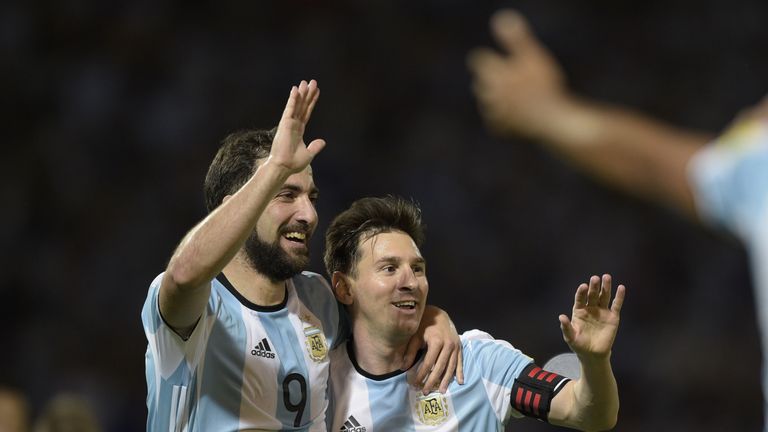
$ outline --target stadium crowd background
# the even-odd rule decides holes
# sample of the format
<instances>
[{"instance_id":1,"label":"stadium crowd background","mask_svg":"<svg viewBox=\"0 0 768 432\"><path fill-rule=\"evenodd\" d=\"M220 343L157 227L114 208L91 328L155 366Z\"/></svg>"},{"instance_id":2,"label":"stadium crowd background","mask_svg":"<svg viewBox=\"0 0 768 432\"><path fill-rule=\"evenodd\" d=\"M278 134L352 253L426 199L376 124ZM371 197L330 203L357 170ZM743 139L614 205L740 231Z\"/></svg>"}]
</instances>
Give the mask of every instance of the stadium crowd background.
<instances>
[{"instance_id":1,"label":"stadium crowd background","mask_svg":"<svg viewBox=\"0 0 768 432\"><path fill-rule=\"evenodd\" d=\"M741 108L754 103L768 91L768 4L763 0L666 1L524 0L513 2L454 0L414 2L369 1L217 2L205 5L166 1L100 1L22 2L17 0L0 4L2 127L0 239L4 276L0 294L0 383L23 389L35 414L58 392L76 392L89 399L105 431L140 431L145 423L144 339L139 314L149 283L164 267L179 238L204 215L202 180L220 139L235 128L274 126L291 85L304 78L317 78L323 93L306 135L325 138L329 145L313 164L321 196L318 205L321 222L314 240L311 270L321 272L322 234L332 216L358 197L391 193L414 197L422 204L429 233L426 245L432 302L448 310L460 330L480 328L511 342L542 362L567 348L560 336L556 315L569 311L574 288L591 274L609 272L629 289L613 358L622 404L617 431L758 431L762 423L758 339L745 253L734 239L690 225L680 217L595 184L533 144L491 137L482 125L472 95L464 56L476 45L492 45L487 21L493 11L510 5L522 11L565 68L572 90L596 99L632 106L678 125L720 131ZM513 421L510 431L552 430L531 420Z\"/></svg>"}]
</instances>

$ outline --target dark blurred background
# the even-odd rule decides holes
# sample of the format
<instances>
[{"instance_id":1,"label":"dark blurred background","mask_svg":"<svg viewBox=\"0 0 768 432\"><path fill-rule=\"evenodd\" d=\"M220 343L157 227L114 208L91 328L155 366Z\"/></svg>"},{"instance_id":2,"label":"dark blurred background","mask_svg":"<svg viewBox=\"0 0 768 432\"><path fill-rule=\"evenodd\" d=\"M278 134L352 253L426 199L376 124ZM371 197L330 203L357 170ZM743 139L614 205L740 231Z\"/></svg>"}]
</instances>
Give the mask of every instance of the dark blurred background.
<instances>
[{"instance_id":1,"label":"dark blurred background","mask_svg":"<svg viewBox=\"0 0 768 432\"><path fill-rule=\"evenodd\" d=\"M609 272L629 290L613 358L622 404L617 431L759 431L761 426L760 354L746 254L734 239L687 223L677 215L627 197L590 181L530 142L494 139L483 128L471 94L464 56L474 46L491 44L487 18L498 8L513 6L523 12L566 69L571 87L585 95L638 108L670 122L711 131L721 130L738 111L768 93L768 3L764 0L661 0L381 1L216 2L214 6L158 0L100 2L81 0L50 2L16 0L0 4L1 173L0 250L4 277L0 292L0 383L22 388L36 414L53 395L67 390L87 397L107 431L133 431L145 428L144 338L139 314L150 282L163 269L177 242L204 214L201 182L221 138L235 128L275 126L291 85L308 78L317 78L323 93L306 135L325 138L330 144L314 163L322 233L333 215L361 196L394 193L413 197L422 203L428 228L427 255L432 303L447 309L460 329L480 328L509 341L541 362L567 349L561 338L556 315L569 312L575 287L590 275ZM554 428L528 419L511 422L510 431L542 431ZM321 272L321 235L314 238L312 270Z\"/></svg>"}]
</instances>

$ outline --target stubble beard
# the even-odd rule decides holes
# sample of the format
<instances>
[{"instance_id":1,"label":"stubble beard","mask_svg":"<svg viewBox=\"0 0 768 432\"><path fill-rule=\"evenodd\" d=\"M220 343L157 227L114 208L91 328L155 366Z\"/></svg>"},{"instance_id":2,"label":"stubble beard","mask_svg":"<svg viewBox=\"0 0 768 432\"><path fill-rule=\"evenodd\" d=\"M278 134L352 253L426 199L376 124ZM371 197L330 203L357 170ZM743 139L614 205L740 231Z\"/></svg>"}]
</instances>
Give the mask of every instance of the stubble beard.
<instances>
[{"instance_id":1,"label":"stubble beard","mask_svg":"<svg viewBox=\"0 0 768 432\"><path fill-rule=\"evenodd\" d=\"M284 281L296 275L305 269L309 262L309 257L308 252L298 255L291 255L281 248L279 244L280 237L273 243L268 243L260 239L255 232L249 236L244 245L244 250L249 263L256 271L265 276L272 282L276 283Z\"/></svg>"}]
</instances>

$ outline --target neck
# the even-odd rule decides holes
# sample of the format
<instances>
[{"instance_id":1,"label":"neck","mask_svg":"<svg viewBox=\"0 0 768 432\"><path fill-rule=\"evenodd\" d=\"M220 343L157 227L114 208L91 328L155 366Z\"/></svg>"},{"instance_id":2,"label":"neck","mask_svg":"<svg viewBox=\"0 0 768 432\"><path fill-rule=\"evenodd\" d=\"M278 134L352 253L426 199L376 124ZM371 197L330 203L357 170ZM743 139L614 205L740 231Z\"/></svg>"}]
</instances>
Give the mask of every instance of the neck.
<instances>
[{"instance_id":1,"label":"neck","mask_svg":"<svg viewBox=\"0 0 768 432\"><path fill-rule=\"evenodd\" d=\"M223 272L236 290L247 300L257 305L264 306L271 306L280 304L285 298L285 281L272 282L269 278L258 272L249 264L242 251L241 251L224 267Z\"/></svg>"},{"instance_id":2,"label":"neck","mask_svg":"<svg viewBox=\"0 0 768 432\"><path fill-rule=\"evenodd\" d=\"M353 332L352 334L356 360L359 367L368 373L374 375L382 375L390 373L399 369L403 366L403 358L405 354L409 339L392 335L377 334L374 330L360 326L353 325Z\"/></svg>"}]
</instances>

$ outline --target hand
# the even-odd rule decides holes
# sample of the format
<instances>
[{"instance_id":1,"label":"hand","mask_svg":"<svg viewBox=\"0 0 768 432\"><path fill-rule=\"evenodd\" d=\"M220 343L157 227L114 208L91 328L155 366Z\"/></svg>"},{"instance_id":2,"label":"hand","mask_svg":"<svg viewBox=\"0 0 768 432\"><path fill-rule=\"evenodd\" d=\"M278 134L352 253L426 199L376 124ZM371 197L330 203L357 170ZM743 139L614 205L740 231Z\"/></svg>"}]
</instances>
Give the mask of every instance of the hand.
<instances>
[{"instance_id":1,"label":"hand","mask_svg":"<svg viewBox=\"0 0 768 432\"><path fill-rule=\"evenodd\" d=\"M577 354L580 359L595 358L607 358L610 354L612 346L616 336L620 319L620 312L625 296L625 285L619 285L613 302L609 309L609 304L611 296L611 275L605 274L601 279L597 276L592 276L588 285L583 283L577 289L571 319L564 315L559 316L563 338L573 352Z\"/></svg>"},{"instance_id":2,"label":"hand","mask_svg":"<svg viewBox=\"0 0 768 432\"><path fill-rule=\"evenodd\" d=\"M525 18L515 10L505 9L494 14L491 20L492 32L504 53L500 54L488 48L475 48L467 57L468 66L474 77L473 90L477 98L481 114L490 128L498 132L507 132L519 134L534 138L538 137L553 119L567 104L568 96L565 89L562 70L551 54L530 31Z\"/></svg>"},{"instance_id":3,"label":"hand","mask_svg":"<svg viewBox=\"0 0 768 432\"><path fill-rule=\"evenodd\" d=\"M270 155L267 162L285 169L290 173L300 172L308 166L312 160L322 149L325 145L325 140L318 139L313 141L306 147L303 140L305 128L319 96L319 89L315 80L308 82L302 80L298 87L293 86L273 141Z\"/></svg>"},{"instance_id":4,"label":"hand","mask_svg":"<svg viewBox=\"0 0 768 432\"><path fill-rule=\"evenodd\" d=\"M427 350L424 359L416 372L408 374L408 380L411 385L422 388L422 393L426 395L433 391L439 383L439 392L445 393L451 381L454 377L454 373L459 384L464 384L461 342L455 327L448 317L447 313L435 307L427 306L418 331L409 342L404 359L402 369L406 369L411 366L419 349L426 346Z\"/></svg>"}]
</instances>

